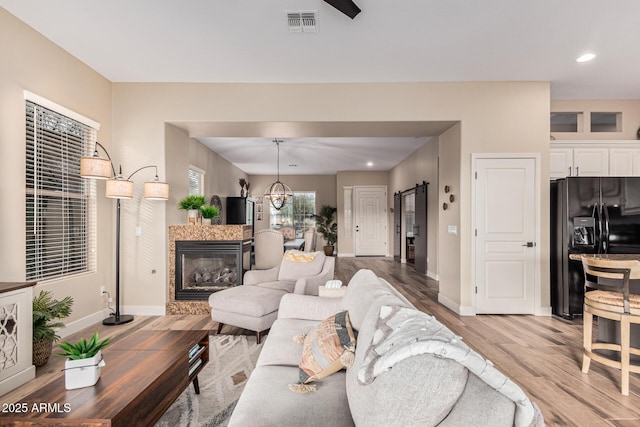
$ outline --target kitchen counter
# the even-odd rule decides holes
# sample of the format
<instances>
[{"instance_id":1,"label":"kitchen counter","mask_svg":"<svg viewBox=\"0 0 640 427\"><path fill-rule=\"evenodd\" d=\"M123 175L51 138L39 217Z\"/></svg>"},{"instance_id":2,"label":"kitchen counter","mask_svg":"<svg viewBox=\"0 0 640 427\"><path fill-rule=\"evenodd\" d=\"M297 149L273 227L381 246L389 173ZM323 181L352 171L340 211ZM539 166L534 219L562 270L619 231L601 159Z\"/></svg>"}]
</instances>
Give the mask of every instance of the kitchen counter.
<instances>
[{"instance_id":1,"label":"kitchen counter","mask_svg":"<svg viewBox=\"0 0 640 427\"><path fill-rule=\"evenodd\" d=\"M598 259L617 261L631 261L635 260L640 261L640 254L570 254L569 257L572 260L581 261L582 257L586 257ZM638 267L632 269L630 275L630 279L635 280L640 279L640 264L638 264ZM640 285L634 293L640 293Z\"/></svg>"}]
</instances>

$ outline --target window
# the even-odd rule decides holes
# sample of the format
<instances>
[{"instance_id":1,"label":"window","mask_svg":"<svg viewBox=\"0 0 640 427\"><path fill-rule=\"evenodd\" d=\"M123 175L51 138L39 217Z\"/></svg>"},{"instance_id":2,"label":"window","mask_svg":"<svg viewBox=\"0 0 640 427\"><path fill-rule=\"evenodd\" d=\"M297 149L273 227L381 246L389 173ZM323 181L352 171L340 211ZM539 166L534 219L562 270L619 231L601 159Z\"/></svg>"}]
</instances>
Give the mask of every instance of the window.
<instances>
[{"instance_id":1,"label":"window","mask_svg":"<svg viewBox=\"0 0 640 427\"><path fill-rule=\"evenodd\" d=\"M94 270L95 266L95 184L92 180L85 180L80 177L80 157L88 155L96 138L96 129L31 101L26 100L26 280L37 280L57 278Z\"/></svg>"},{"instance_id":2,"label":"window","mask_svg":"<svg viewBox=\"0 0 640 427\"><path fill-rule=\"evenodd\" d=\"M202 170L194 166L189 166L189 195L204 195L204 178L205 172Z\"/></svg>"},{"instance_id":3,"label":"window","mask_svg":"<svg viewBox=\"0 0 640 427\"><path fill-rule=\"evenodd\" d=\"M618 112L591 112L590 116L591 124L591 132L622 132L621 120L622 113Z\"/></svg>"},{"instance_id":4,"label":"window","mask_svg":"<svg viewBox=\"0 0 640 427\"><path fill-rule=\"evenodd\" d=\"M293 227L295 231L295 238L303 238L304 231L308 228L315 226L315 221L312 216L315 214L315 202L316 196L315 192L294 192L293 203L288 202L280 211L276 210L268 201L268 197L264 197L265 203L269 203L270 211L270 228L279 229L283 227Z\"/></svg>"},{"instance_id":5,"label":"window","mask_svg":"<svg viewBox=\"0 0 640 427\"><path fill-rule=\"evenodd\" d=\"M550 132L582 132L582 127L583 113L573 112L552 112L550 116Z\"/></svg>"}]
</instances>

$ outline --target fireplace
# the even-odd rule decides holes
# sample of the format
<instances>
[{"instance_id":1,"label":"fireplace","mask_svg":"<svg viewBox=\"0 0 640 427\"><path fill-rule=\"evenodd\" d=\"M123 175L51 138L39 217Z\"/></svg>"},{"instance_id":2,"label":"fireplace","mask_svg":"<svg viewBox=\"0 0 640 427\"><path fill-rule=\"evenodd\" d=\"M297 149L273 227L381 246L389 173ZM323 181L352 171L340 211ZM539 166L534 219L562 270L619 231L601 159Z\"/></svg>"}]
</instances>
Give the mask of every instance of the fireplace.
<instances>
[{"instance_id":1,"label":"fireplace","mask_svg":"<svg viewBox=\"0 0 640 427\"><path fill-rule=\"evenodd\" d=\"M247 262L251 247L250 241L224 241L190 240L188 241L175 241L175 300L206 300L211 293L221 290L241 285L244 271L250 267Z\"/></svg>"}]
</instances>

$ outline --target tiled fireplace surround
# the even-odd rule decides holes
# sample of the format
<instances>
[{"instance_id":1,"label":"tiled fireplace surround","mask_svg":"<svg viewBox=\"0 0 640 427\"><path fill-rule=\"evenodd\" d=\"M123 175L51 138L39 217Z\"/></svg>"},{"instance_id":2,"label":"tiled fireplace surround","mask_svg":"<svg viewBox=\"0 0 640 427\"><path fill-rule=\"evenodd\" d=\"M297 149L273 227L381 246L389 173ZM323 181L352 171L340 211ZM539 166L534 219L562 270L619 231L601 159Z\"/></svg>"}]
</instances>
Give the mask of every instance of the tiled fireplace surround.
<instances>
[{"instance_id":1,"label":"tiled fireplace surround","mask_svg":"<svg viewBox=\"0 0 640 427\"><path fill-rule=\"evenodd\" d=\"M176 241L244 241L252 239L252 227L245 225L173 225L169 227L169 283L168 298L166 306L166 315L193 314L209 314L210 310L207 300L176 300L175 296L176 286Z\"/></svg>"}]
</instances>

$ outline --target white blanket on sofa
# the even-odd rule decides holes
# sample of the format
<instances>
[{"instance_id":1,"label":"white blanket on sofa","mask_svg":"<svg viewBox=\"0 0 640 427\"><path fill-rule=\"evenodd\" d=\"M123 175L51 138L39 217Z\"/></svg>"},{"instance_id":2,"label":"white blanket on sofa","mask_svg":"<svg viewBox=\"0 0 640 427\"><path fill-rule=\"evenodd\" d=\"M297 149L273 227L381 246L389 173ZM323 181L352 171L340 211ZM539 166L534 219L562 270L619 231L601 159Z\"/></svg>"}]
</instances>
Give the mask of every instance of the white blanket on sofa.
<instances>
[{"instance_id":1,"label":"white blanket on sofa","mask_svg":"<svg viewBox=\"0 0 640 427\"><path fill-rule=\"evenodd\" d=\"M525 394L520 387L495 368L491 362L485 359L461 341L461 337L457 336L433 317L414 309L395 306L382 306L372 343L358 372L358 381L364 385L371 383L379 375L389 370L397 363L410 357L423 354L431 354L435 356L455 360L490 386L514 402L516 406L514 425L519 427L544 425L538 409Z\"/></svg>"}]
</instances>

